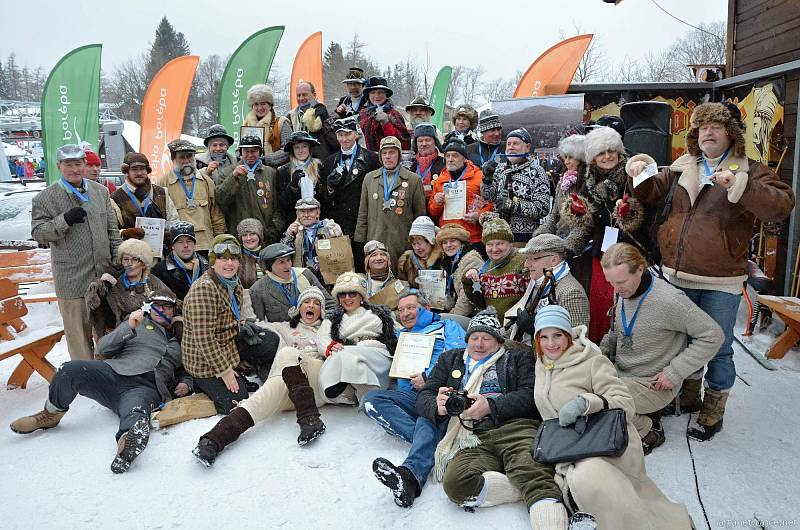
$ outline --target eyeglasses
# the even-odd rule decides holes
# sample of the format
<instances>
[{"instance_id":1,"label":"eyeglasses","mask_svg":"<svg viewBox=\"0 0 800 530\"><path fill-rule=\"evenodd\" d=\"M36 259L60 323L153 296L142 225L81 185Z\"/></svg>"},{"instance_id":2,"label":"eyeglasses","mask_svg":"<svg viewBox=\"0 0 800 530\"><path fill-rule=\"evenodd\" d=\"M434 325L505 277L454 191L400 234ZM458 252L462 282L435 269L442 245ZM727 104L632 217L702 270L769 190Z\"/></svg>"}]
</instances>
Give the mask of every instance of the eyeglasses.
<instances>
[{"instance_id":1,"label":"eyeglasses","mask_svg":"<svg viewBox=\"0 0 800 530\"><path fill-rule=\"evenodd\" d=\"M353 292L345 292L343 293L339 293L338 296L340 299L355 298L361 295L359 294L361 293Z\"/></svg>"},{"instance_id":2,"label":"eyeglasses","mask_svg":"<svg viewBox=\"0 0 800 530\"><path fill-rule=\"evenodd\" d=\"M241 253L241 249L239 245L235 243L228 242L226 243L218 243L214 245L211 252L217 256L221 256L227 252L232 256L239 256Z\"/></svg>"},{"instance_id":3,"label":"eyeglasses","mask_svg":"<svg viewBox=\"0 0 800 530\"><path fill-rule=\"evenodd\" d=\"M134 264L141 261L137 258L129 256L123 256L120 261L123 265Z\"/></svg>"}]
</instances>

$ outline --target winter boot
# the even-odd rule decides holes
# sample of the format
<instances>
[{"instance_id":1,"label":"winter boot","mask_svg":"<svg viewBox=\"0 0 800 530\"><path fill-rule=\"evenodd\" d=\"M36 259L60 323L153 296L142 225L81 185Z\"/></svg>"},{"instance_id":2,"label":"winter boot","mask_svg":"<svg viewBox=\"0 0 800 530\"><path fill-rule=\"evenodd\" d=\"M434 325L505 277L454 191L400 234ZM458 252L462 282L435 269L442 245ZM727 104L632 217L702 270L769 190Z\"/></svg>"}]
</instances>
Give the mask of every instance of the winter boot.
<instances>
[{"instance_id":1,"label":"winter boot","mask_svg":"<svg viewBox=\"0 0 800 530\"><path fill-rule=\"evenodd\" d=\"M254 425L254 421L248 411L241 407L235 407L229 415L221 419L212 429L201 437L198 444L192 452L204 466L208 467L212 466L218 454L228 445L238 439L240 435Z\"/></svg>"},{"instance_id":2,"label":"winter boot","mask_svg":"<svg viewBox=\"0 0 800 530\"><path fill-rule=\"evenodd\" d=\"M10 424L11 430L19 434L28 434L40 429L49 429L58 425L61 419L67 412L63 411L50 412L46 404L42 411L30 416L21 417Z\"/></svg>"},{"instance_id":3,"label":"winter boot","mask_svg":"<svg viewBox=\"0 0 800 530\"><path fill-rule=\"evenodd\" d=\"M595 517L590 514L583 512L575 512L570 519L570 523L569 530L597 530L597 525Z\"/></svg>"},{"instance_id":4,"label":"winter boot","mask_svg":"<svg viewBox=\"0 0 800 530\"><path fill-rule=\"evenodd\" d=\"M723 424L723 417L728 396L728 392L721 392L706 388L701 410L696 419L696 424L689 428L687 433L689 437L701 442L709 440L715 436L722 428Z\"/></svg>"},{"instance_id":5,"label":"winter boot","mask_svg":"<svg viewBox=\"0 0 800 530\"><path fill-rule=\"evenodd\" d=\"M529 511L531 525L534 530L568 530L569 518L565 506L560 502L543 500L537 502L532 505Z\"/></svg>"},{"instance_id":6,"label":"winter boot","mask_svg":"<svg viewBox=\"0 0 800 530\"><path fill-rule=\"evenodd\" d=\"M648 414L652 421L652 425L651 429L642 439L642 446L644 454L647 455L651 453L654 449L662 445L666 439L661 420L661 412L659 412Z\"/></svg>"},{"instance_id":7,"label":"winter boot","mask_svg":"<svg viewBox=\"0 0 800 530\"><path fill-rule=\"evenodd\" d=\"M117 454L111 464L110 468L113 473L120 474L126 472L135 458L143 452L149 440L150 430L149 417L140 417L127 432L122 435L118 441L118 447Z\"/></svg>"},{"instance_id":8,"label":"winter boot","mask_svg":"<svg viewBox=\"0 0 800 530\"><path fill-rule=\"evenodd\" d=\"M702 405L701 394L702 378L698 379L688 379L684 380L680 391L678 400L680 408L679 413L694 413L699 411ZM662 410L662 413L668 415L676 415L678 411L675 406L675 401Z\"/></svg>"},{"instance_id":9,"label":"winter boot","mask_svg":"<svg viewBox=\"0 0 800 530\"><path fill-rule=\"evenodd\" d=\"M319 411L316 405L314 392L310 385L307 377L299 365L283 367L282 377L287 387L289 396L296 410L297 422L301 430L297 440L298 444L302 446L311 442L324 433L326 425L321 421Z\"/></svg>"},{"instance_id":10,"label":"winter boot","mask_svg":"<svg viewBox=\"0 0 800 530\"><path fill-rule=\"evenodd\" d=\"M416 497L420 495L420 488L417 480L411 471L407 468L403 466L394 466L389 460L382 458L376 458L373 462L372 466L374 475L381 483L392 491L395 503L401 507L411 507Z\"/></svg>"},{"instance_id":11,"label":"winter boot","mask_svg":"<svg viewBox=\"0 0 800 530\"><path fill-rule=\"evenodd\" d=\"M509 480L505 474L493 471L487 471L482 474L487 490L483 502L478 506L483 507L490 507L508 503L514 503L521 500L521 495L519 491Z\"/></svg>"}]
</instances>

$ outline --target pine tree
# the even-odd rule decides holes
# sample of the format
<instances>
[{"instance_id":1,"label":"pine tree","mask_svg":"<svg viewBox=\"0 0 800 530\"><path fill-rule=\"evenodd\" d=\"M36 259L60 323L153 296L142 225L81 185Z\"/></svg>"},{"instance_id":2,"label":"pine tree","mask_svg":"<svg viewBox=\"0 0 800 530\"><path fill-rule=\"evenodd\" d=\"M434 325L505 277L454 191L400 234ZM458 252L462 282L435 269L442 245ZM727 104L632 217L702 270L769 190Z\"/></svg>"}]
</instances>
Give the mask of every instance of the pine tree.
<instances>
[{"instance_id":1,"label":"pine tree","mask_svg":"<svg viewBox=\"0 0 800 530\"><path fill-rule=\"evenodd\" d=\"M7 95L7 99L20 99L20 73L16 61L16 57L14 53L11 53L8 57L6 64Z\"/></svg>"},{"instance_id":2,"label":"pine tree","mask_svg":"<svg viewBox=\"0 0 800 530\"><path fill-rule=\"evenodd\" d=\"M0 99L8 99L8 83L6 75L6 71L3 65L1 60L0 63Z\"/></svg>"},{"instance_id":3,"label":"pine tree","mask_svg":"<svg viewBox=\"0 0 800 530\"><path fill-rule=\"evenodd\" d=\"M325 90L325 94L329 95L332 104L338 101L338 97L342 91L342 86L340 81L345 77L347 71L347 67L345 62L341 45L335 42L331 42L323 56L323 75Z\"/></svg>"},{"instance_id":4,"label":"pine tree","mask_svg":"<svg viewBox=\"0 0 800 530\"><path fill-rule=\"evenodd\" d=\"M175 58L189 54L190 50L183 34L175 30L166 17L163 17L158 26L155 33L155 38L149 52L149 58L146 67L147 80L150 81L155 75L166 63Z\"/></svg>"}]
</instances>

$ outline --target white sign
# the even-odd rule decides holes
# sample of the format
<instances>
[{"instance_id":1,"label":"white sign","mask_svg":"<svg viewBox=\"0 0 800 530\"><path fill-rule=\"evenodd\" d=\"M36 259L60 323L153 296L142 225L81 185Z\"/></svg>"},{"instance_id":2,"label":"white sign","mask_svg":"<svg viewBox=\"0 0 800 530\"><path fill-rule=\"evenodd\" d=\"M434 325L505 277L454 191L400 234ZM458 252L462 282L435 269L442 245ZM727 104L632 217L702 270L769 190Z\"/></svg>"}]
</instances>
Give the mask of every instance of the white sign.
<instances>
[{"instance_id":1,"label":"white sign","mask_svg":"<svg viewBox=\"0 0 800 530\"><path fill-rule=\"evenodd\" d=\"M402 332L399 336L389 375L396 378L410 379L412 374L421 373L427 369L431 358L436 338L436 336L416 333Z\"/></svg>"},{"instance_id":2,"label":"white sign","mask_svg":"<svg viewBox=\"0 0 800 530\"><path fill-rule=\"evenodd\" d=\"M447 284L446 271L442 270L418 270L417 282L419 289L426 297L429 301L432 308L435 309L444 310L446 302L446 290Z\"/></svg>"},{"instance_id":3,"label":"white sign","mask_svg":"<svg viewBox=\"0 0 800 530\"><path fill-rule=\"evenodd\" d=\"M161 218L136 217L135 227L139 227L144 229L145 233L143 241L147 243L152 250L155 257L162 258L164 253L162 253L163 247L164 235L166 220Z\"/></svg>"},{"instance_id":4,"label":"white sign","mask_svg":"<svg viewBox=\"0 0 800 530\"><path fill-rule=\"evenodd\" d=\"M615 227L606 226L602 243L601 250L603 252L607 251L609 247L618 242L619 234L619 229Z\"/></svg>"},{"instance_id":5,"label":"white sign","mask_svg":"<svg viewBox=\"0 0 800 530\"><path fill-rule=\"evenodd\" d=\"M466 212L466 199L467 189L466 182L462 180L457 182L451 182L444 184L443 190L445 197L445 205L443 215L443 220L461 220Z\"/></svg>"},{"instance_id":6,"label":"white sign","mask_svg":"<svg viewBox=\"0 0 800 530\"><path fill-rule=\"evenodd\" d=\"M633 177L633 184L635 188L643 182L654 176L658 173L658 169L656 163L653 163L648 165L643 169L639 175Z\"/></svg>"}]
</instances>

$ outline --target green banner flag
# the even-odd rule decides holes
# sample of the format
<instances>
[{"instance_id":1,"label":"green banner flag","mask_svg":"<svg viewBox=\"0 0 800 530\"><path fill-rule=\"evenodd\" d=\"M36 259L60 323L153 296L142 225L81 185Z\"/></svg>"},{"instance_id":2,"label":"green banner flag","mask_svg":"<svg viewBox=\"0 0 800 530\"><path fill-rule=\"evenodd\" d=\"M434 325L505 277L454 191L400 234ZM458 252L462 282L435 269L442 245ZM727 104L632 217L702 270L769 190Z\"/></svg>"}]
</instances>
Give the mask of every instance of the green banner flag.
<instances>
[{"instance_id":1,"label":"green banner flag","mask_svg":"<svg viewBox=\"0 0 800 530\"><path fill-rule=\"evenodd\" d=\"M240 129L246 116L250 110L246 100L247 91L252 85L266 82L276 52L284 31L284 26L273 26L259 31L244 40L233 54L225 68L219 87L219 123L224 126L238 144Z\"/></svg>"},{"instance_id":2,"label":"green banner flag","mask_svg":"<svg viewBox=\"0 0 800 530\"><path fill-rule=\"evenodd\" d=\"M60 177L56 166L57 150L64 145L88 142L94 151L98 151L99 141L99 98L100 84L101 44L93 44L77 48L64 56L52 70L44 86L41 101L41 123L44 153L46 164L46 180L49 185Z\"/></svg>"},{"instance_id":3,"label":"green banner flag","mask_svg":"<svg viewBox=\"0 0 800 530\"><path fill-rule=\"evenodd\" d=\"M431 106L435 109L435 113L433 117L433 123L437 126L438 130L443 131L444 111L445 105L447 98L453 69L449 66L444 66L438 73L433 86L430 99Z\"/></svg>"}]
</instances>

